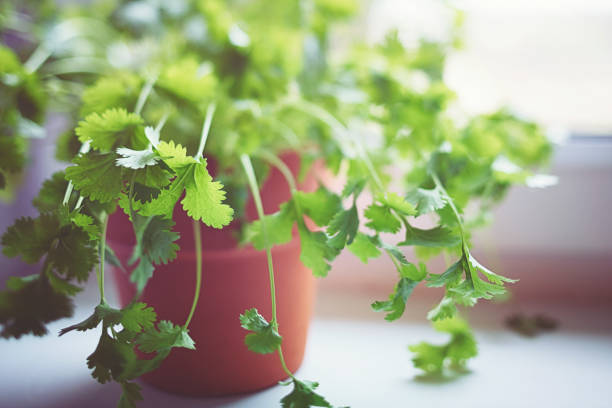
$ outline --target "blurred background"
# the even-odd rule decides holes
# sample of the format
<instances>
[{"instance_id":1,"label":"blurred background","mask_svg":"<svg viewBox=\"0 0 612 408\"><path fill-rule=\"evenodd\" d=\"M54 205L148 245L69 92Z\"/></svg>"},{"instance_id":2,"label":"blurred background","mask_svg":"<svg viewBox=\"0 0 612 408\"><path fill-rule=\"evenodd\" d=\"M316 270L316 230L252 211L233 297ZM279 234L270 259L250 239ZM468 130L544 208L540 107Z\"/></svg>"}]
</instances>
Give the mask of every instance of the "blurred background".
<instances>
[{"instance_id":1,"label":"blurred background","mask_svg":"<svg viewBox=\"0 0 612 408\"><path fill-rule=\"evenodd\" d=\"M448 38L460 12L461 46L449 54L443 80L457 93L457 113L484 113L505 105L520 115L542 124L555 142L555 154L547 172L559 177L558 185L545 189L515 188L495 211L490 225L475 234L475 255L493 270L518 280L505 302L484 302L466 313L482 343L481 355L473 365L475 374L456 383L441 385L414 383L406 345L425 336L439 340L426 325L426 312L439 301L442 292L418 287L410 299L403 322L391 329L369 306L372 301L386 298L396 282L396 272L387 258L373 260L366 266L348 252L336 259L329 277L320 281L309 357L317 352L317 358L308 360L302 370L323 382L322 389L336 401L344 401L348 392L353 396L352 406L374 407L384 394L394 407L422 400L440 406L457 398L483 407L487 398L476 397L477 390L497 387L505 380L522 391L495 401L494 406L553 406L544 394L557 392L554 406L575 406L580 400L587 406L610 406L612 399L605 383L610 381L609 367L612 362L612 229L612 96L612 2L608 0L483 0L439 2L428 0L374 0L365 2L357 22L338 31L334 44L339 50L355 35L373 43L381 40L389 29L396 28L403 43L415 44L422 38L441 40ZM31 154L35 158L24 174L24 187L11 199L0 202L0 230L5 230L17 217L36 213L30 203L45 178L62 165L53 160L56 136L65 130L68 122L59 114L50 117L45 128L47 137L32 141ZM517 315L543 314L557 322L560 331L542 339L525 340L506 329L507 318ZM183 401L181 406L265 406L266 401L278 401L279 391L272 390L255 397L205 401ZM82 370L63 378L88 380L82 357L88 348L55 342L59 354L75 350L74 366ZM386 372L377 391L353 389L362 370ZM0 288L9 274L24 267L20 261L0 257ZM339 380L327 361L338 360L356 373ZM61 380L30 378L24 387L51 387ZM81 298L82 305L93 305L97 297L93 280ZM175 398L153 390L146 391L160 404L176 404ZM367 353L374 337L382 353L376 358ZM63 405L87 401L91 394L86 392ZM516 385L527 366L533 370L522 385ZM444 269L443 259L433 259L431 270ZM360 363L354 361L354 353L356 348L364 348ZM582 401L576 392L596 390ZM531 397L532 404L523 405L521 392ZM8 358L6 345L0 343L0 356ZM33 347L33 340L27 339L19 347ZM571 380L574 392L562 388ZM397 354L402 366L391 364ZM42 358L42 353L33 353L31 359ZM526 384L544 378L544 383ZM104 392L95 389L101 399Z\"/></svg>"}]
</instances>

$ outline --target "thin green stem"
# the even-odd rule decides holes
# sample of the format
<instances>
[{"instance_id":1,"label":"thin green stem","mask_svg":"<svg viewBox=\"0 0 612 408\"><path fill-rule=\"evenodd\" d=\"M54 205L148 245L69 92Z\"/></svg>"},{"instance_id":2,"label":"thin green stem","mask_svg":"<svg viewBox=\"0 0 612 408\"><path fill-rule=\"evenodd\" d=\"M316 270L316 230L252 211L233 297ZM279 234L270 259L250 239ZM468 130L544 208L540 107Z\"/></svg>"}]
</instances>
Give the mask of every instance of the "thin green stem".
<instances>
[{"instance_id":1,"label":"thin green stem","mask_svg":"<svg viewBox=\"0 0 612 408\"><path fill-rule=\"evenodd\" d=\"M194 220L193 223L193 228L195 248L196 256L196 283L194 296L191 308L189 314L185 323L183 327L187 329L194 315L198 302L201 290L202 278L202 245L201 232L199 222Z\"/></svg>"},{"instance_id":2,"label":"thin green stem","mask_svg":"<svg viewBox=\"0 0 612 408\"><path fill-rule=\"evenodd\" d=\"M105 303L105 287L104 283L105 279L105 273L104 269L105 265L106 239L108 223L108 216L105 214L103 214L103 224L102 233L100 241L100 266L99 281L98 281L101 299L101 303Z\"/></svg>"},{"instance_id":3,"label":"thin green stem","mask_svg":"<svg viewBox=\"0 0 612 408\"><path fill-rule=\"evenodd\" d=\"M259 218L262 224L262 232L265 246L268 265L270 287L272 310L272 319L270 323L275 330L278 331L276 296L274 271L273 266L273 262L270 245L268 243L267 229L262 201L254 170L249 155L243 154L240 158L248 180ZM281 346L279 346L277 351L283 370L292 378L294 378L293 374L288 368L285 362Z\"/></svg>"},{"instance_id":4,"label":"thin green stem","mask_svg":"<svg viewBox=\"0 0 612 408\"><path fill-rule=\"evenodd\" d=\"M207 109L206 115L202 130L199 147L197 152L194 158L199 161L203 154L204 149L206 144L212 122L213 116L215 112L216 108L216 103L211 103Z\"/></svg>"},{"instance_id":5,"label":"thin green stem","mask_svg":"<svg viewBox=\"0 0 612 408\"><path fill-rule=\"evenodd\" d=\"M24 67L29 74L33 73L37 71L47 59L51 56L52 52L47 48L44 42L39 45L24 64Z\"/></svg>"},{"instance_id":6,"label":"thin green stem","mask_svg":"<svg viewBox=\"0 0 612 408\"><path fill-rule=\"evenodd\" d=\"M156 77L153 77L147 81L143 87L138 97L136 105L134 109L134 113L140 115L141 112L150 94L157 79Z\"/></svg>"},{"instance_id":7,"label":"thin green stem","mask_svg":"<svg viewBox=\"0 0 612 408\"><path fill-rule=\"evenodd\" d=\"M274 272L271 251L268 241L268 234L264 211L260 193L255 174L251 161L248 155L242 154L240 158L247 177L248 181L253 197L258 215L262 223L262 233L266 250L268 264L272 309L272 321L271 323L275 329L278 329L277 317L276 300L275 285Z\"/></svg>"},{"instance_id":8,"label":"thin green stem","mask_svg":"<svg viewBox=\"0 0 612 408\"><path fill-rule=\"evenodd\" d=\"M432 170L430 173L436 187L440 189L447 199L448 203L452 210L455 216L458 223L460 234L463 242L465 243L465 233L462 218L458 210L455 205L453 200L448 193L441 182L437 174Z\"/></svg>"},{"instance_id":9,"label":"thin green stem","mask_svg":"<svg viewBox=\"0 0 612 408\"><path fill-rule=\"evenodd\" d=\"M280 158L273 154L266 151L263 151L257 154L259 156L277 168L281 173L287 182L289 186L292 197L295 197L298 191L297 183L293 174L289 168ZM298 217L298 223L303 223L303 218L300 203L299 205L299 200L295 200L294 203L295 209Z\"/></svg>"},{"instance_id":10,"label":"thin green stem","mask_svg":"<svg viewBox=\"0 0 612 408\"><path fill-rule=\"evenodd\" d=\"M70 199L74 186L71 180L69 182L65 192L63 200L62 205L67 205ZM80 148L79 150L79 154L83 154L87 153L90 149L90 142L88 141L84 143L83 143Z\"/></svg>"}]
</instances>

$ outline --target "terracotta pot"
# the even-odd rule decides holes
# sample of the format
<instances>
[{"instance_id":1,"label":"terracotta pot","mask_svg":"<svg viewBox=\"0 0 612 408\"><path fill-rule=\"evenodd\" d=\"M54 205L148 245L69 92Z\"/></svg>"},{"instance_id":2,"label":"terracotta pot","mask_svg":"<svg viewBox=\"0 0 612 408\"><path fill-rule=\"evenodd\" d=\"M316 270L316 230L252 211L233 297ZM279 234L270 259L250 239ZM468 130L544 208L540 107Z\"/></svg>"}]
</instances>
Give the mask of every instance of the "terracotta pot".
<instances>
[{"instance_id":1,"label":"terracotta pot","mask_svg":"<svg viewBox=\"0 0 612 408\"><path fill-rule=\"evenodd\" d=\"M286 377L281 367L277 354L260 355L249 351L244 344L245 330L240 327L239 315L249 308L256 307L265 318L271 319L270 289L265 251L255 251L252 247L237 247L233 233L238 226L233 225L221 231L202 226L203 271L202 290L196 312L189 328L191 336L196 344L196 350L175 349L157 370L142 377L146 382L170 392L192 395L225 395L255 391L275 384ZM292 242L272 249L274 265L278 311L279 331L283 338L283 349L288 368L297 371L303 359L308 328L312 313L315 283L311 273L299 262L300 246L299 239L295 233ZM176 261L157 267L143 294L142 301L154 307L160 320L170 320L178 324L184 323L191 306L195 285L195 256L191 221L178 205L174 212L175 228L182 236L177 242L181 249ZM131 254L134 238L130 223L120 210L109 221L109 244L125 266ZM266 214L278 210L279 204L290 198L290 192L284 179L278 171L272 170L261 191ZM126 273L112 267L123 306L133 298L135 290ZM299 168L299 157L295 154L286 154L281 157L295 174ZM300 187L310 191L317 187L313 176ZM247 218L256 218L252 202L247 205Z\"/></svg>"}]
</instances>

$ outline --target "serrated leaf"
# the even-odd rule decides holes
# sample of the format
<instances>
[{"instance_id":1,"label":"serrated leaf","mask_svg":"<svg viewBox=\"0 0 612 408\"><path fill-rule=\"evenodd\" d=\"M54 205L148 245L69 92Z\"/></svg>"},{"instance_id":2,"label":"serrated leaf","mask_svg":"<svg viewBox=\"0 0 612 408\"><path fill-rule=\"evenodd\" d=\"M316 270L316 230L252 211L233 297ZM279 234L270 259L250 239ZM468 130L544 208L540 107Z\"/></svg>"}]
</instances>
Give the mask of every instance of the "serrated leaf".
<instances>
[{"instance_id":1,"label":"serrated leaf","mask_svg":"<svg viewBox=\"0 0 612 408\"><path fill-rule=\"evenodd\" d=\"M262 354L267 354L275 352L282 342L282 338L273 326L265 320L265 318L258 313L257 309L253 308L245 311L240 317L241 327L252 332L245 336L245 343L250 351Z\"/></svg>"},{"instance_id":2,"label":"serrated leaf","mask_svg":"<svg viewBox=\"0 0 612 408\"><path fill-rule=\"evenodd\" d=\"M303 381L293 378L291 382L283 383L283 385L293 384L293 388L292 392L281 399L281 404L283 408L299 408L322 407L333 408L331 404L322 396L316 393L315 390L320 385L316 382L307 381L303 380Z\"/></svg>"},{"instance_id":3,"label":"serrated leaf","mask_svg":"<svg viewBox=\"0 0 612 408\"><path fill-rule=\"evenodd\" d=\"M185 198L181 201L183 208L187 214L195 220L200 220L207 225L218 229L222 228L230 223L233 217L233 209L228 205L222 203L226 198L226 194L221 183L213 180L206 168L206 160L201 163L191 165L186 171L187 173L192 172L186 179L185 186Z\"/></svg>"},{"instance_id":4,"label":"serrated leaf","mask_svg":"<svg viewBox=\"0 0 612 408\"><path fill-rule=\"evenodd\" d=\"M160 159L158 155L150 149L140 150L135 150L127 148L118 148L116 152L118 156L116 160L116 165L131 169L142 169L148 166L155 166Z\"/></svg>"},{"instance_id":5,"label":"serrated leaf","mask_svg":"<svg viewBox=\"0 0 612 408\"><path fill-rule=\"evenodd\" d=\"M41 336L47 334L46 324L72 315L74 307L70 298L54 289L46 277L37 274L29 277L21 278L12 277L7 284L7 290L0 292L0 323L3 327L0 336L7 338L19 338L23 335L30 334Z\"/></svg>"},{"instance_id":6,"label":"serrated leaf","mask_svg":"<svg viewBox=\"0 0 612 408\"><path fill-rule=\"evenodd\" d=\"M416 209L417 215L423 215L443 208L446 204L446 200L442 191L438 188L428 189L417 188L406 195L406 201L412 204Z\"/></svg>"},{"instance_id":7,"label":"serrated leaf","mask_svg":"<svg viewBox=\"0 0 612 408\"><path fill-rule=\"evenodd\" d=\"M363 263L367 263L369 259L376 258L381 254L377 247L372 238L366 235L358 232L353 242L348 247L349 250L358 257Z\"/></svg>"},{"instance_id":8,"label":"serrated leaf","mask_svg":"<svg viewBox=\"0 0 612 408\"><path fill-rule=\"evenodd\" d=\"M118 408L137 408L136 402L144 400L140 391L141 390L140 386L136 383L130 382L121 382L122 393L118 403Z\"/></svg>"},{"instance_id":9,"label":"serrated leaf","mask_svg":"<svg viewBox=\"0 0 612 408\"><path fill-rule=\"evenodd\" d=\"M275 213L263 216L266 228L268 246L271 247L284 244L290 242L293 236L292 234L293 226L296 221L296 216L293 202L289 201L280 205L280 209ZM250 242L258 250L262 250L266 248L263 230L264 223L258 219L247 226L245 231L244 238L246 242Z\"/></svg>"},{"instance_id":10,"label":"serrated leaf","mask_svg":"<svg viewBox=\"0 0 612 408\"><path fill-rule=\"evenodd\" d=\"M66 178L72 182L77 190L85 197L102 202L108 202L118 198L123 187L122 171L121 167L115 166L116 155L114 153L108 154L100 154L93 152L76 157L73 162L76 165L66 168Z\"/></svg>"},{"instance_id":11,"label":"serrated leaf","mask_svg":"<svg viewBox=\"0 0 612 408\"><path fill-rule=\"evenodd\" d=\"M429 311L427 315L427 318L432 321L436 321L451 318L457 314L457 309L454 300L450 297L445 296L436 307Z\"/></svg>"},{"instance_id":12,"label":"serrated leaf","mask_svg":"<svg viewBox=\"0 0 612 408\"><path fill-rule=\"evenodd\" d=\"M300 259L303 264L311 270L314 276L319 277L325 277L331 268L329 264L338 254L338 250L327 244L327 236L322 232L311 232L304 224L298 224L298 232L300 237L301 247Z\"/></svg>"},{"instance_id":13,"label":"serrated leaf","mask_svg":"<svg viewBox=\"0 0 612 408\"><path fill-rule=\"evenodd\" d=\"M109 152L120 146L128 146L135 149L142 149L146 147L147 143L142 126L143 120L139 115L132 113L128 113L124 108L112 108L105 111L101 114L95 113L90 114L82 121L79 124L75 131L81 142L84 143L89 141L92 147L103 152Z\"/></svg>"},{"instance_id":14,"label":"serrated leaf","mask_svg":"<svg viewBox=\"0 0 612 408\"><path fill-rule=\"evenodd\" d=\"M321 227L323 226L327 226L335 215L342 210L341 198L339 197L322 186L314 192L309 193L298 191L295 197L303 213L313 220L315 224Z\"/></svg>"},{"instance_id":15,"label":"serrated leaf","mask_svg":"<svg viewBox=\"0 0 612 408\"><path fill-rule=\"evenodd\" d=\"M188 334L188 330L180 326L175 326L172 322L164 320L158 323L157 328L153 327L149 329L136 338L136 342L140 350L146 353L165 351L175 347L191 349L195 349L195 343Z\"/></svg>"},{"instance_id":16,"label":"serrated leaf","mask_svg":"<svg viewBox=\"0 0 612 408\"><path fill-rule=\"evenodd\" d=\"M328 244L335 249L339 250L343 249L346 245L350 245L354 240L358 230L359 224L359 219L356 206L354 204L349 210L342 210L335 215L330 222L326 232L329 236Z\"/></svg>"},{"instance_id":17,"label":"serrated leaf","mask_svg":"<svg viewBox=\"0 0 612 408\"><path fill-rule=\"evenodd\" d=\"M377 196L377 200L385 206L392 209L401 214L406 216L415 215L417 212L412 204L401 197L395 193L389 193Z\"/></svg>"},{"instance_id":18,"label":"serrated leaf","mask_svg":"<svg viewBox=\"0 0 612 408\"><path fill-rule=\"evenodd\" d=\"M135 303L132 303L122 310L121 324L128 330L138 332L152 328L157 318L156 314L152 307L148 307L145 303L139 302Z\"/></svg>"},{"instance_id":19,"label":"serrated leaf","mask_svg":"<svg viewBox=\"0 0 612 408\"><path fill-rule=\"evenodd\" d=\"M407 228L406 233L405 240L398 244L401 246L419 246L436 248L439 247L455 247L461 243L461 239L460 235L443 226L438 226L431 229L421 229L414 227Z\"/></svg>"},{"instance_id":20,"label":"serrated leaf","mask_svg":"<svg viewBox=\"0 0 612 408\"><path fill-rule=\"evenodd\" d=\"M418 283L407 278L402 277L396 286L393 293L389 297L388 301L377 301L371 304L373 310L387 312L384 320L391 321L397 320L403 315L406 305L407 300Z\"/></svg>"},{"instance_id":21,"label":"serrated leaf","mask_svg":"<svg viewBox=\"0 0 612 408\"><path fill-rule=\"evenodd\" d=\"M416 368L422 369L425 373L438 375L443 373L443 369L463 370L467 361L477 355L477 348L473 333L465 321L455 316L454 318L441 320L434 322L434 328L439 331L448 333L452 336L447 343L442 345L435 345L423 342L409 347L410 351L414 352L413 362Z\"/></svg>"},{"instance_id":22,"label":"serrated leaf","mask_svg":"<svg viewBox=\"0 0 612 408\"><path fill-rule=\"evenodd\" d=\"M397 233L401 227L401 223L390 211L389 207L372 203L365 211L363 215L370 220L365 225L377 232L384 232Z\"/></svg>"}]
</instances>

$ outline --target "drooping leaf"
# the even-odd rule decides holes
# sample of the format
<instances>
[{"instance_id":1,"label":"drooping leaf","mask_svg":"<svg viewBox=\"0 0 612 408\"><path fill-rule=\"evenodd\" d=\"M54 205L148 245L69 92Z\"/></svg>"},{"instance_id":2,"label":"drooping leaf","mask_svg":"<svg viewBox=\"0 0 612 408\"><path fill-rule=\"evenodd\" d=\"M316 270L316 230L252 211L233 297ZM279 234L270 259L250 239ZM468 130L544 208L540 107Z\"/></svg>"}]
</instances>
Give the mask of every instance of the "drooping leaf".
<instances>
[{"instance_id":1,"label":"drooping leaf","mask_svg":"<svg viewBox=\"0 0 612 408\"><path fill-rule=\"evenodd\" d=\"M250 332L245 337L245 343L249 350L261 354L267 354L275 352L281 344L282 338L278 332L271 323L268 323L263 316L258 313L257 309L253 308L245 311L240 317L241 326Z\"/></svg>"}]
</instances>

